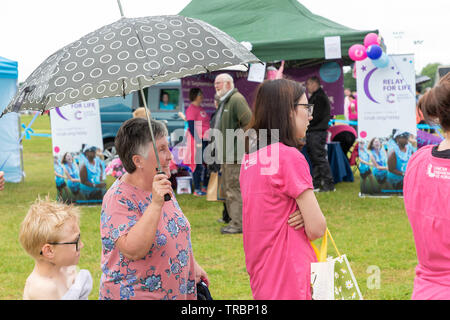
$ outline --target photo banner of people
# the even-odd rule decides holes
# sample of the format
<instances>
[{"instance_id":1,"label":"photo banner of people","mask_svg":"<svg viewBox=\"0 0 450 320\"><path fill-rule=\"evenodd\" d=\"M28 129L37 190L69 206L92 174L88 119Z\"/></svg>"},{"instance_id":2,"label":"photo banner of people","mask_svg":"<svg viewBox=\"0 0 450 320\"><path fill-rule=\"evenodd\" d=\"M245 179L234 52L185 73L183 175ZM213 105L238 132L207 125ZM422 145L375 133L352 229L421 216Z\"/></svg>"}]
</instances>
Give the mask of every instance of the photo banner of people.
<instances>
[{"instance_id":1,"label":"photo banner of people","mask_svg":"<svg viewBox=\"0 0 450 320\"><path fill-rule=\"evenodd\" d=\"M386 196L403 194L403 179L408 161L413 153L417 150L417 142L416 113L414 56L409 54L389 55L386 64L375 66L370 58L356 62L358 102L358 138L359 168L361 180L361 195Z\"/></svg>"},{"instance_id":2,"label":"photo banner of people","mask_svg":"<svg viewBox=\"0 0 450 320\"><path fill-rule=\"evenodd\" d=\"M99 105L98 100L91 100L57 108L51 109L50 113L53 155L53 162L58 201L83 205L93 205L100 204L106 191L106 177L103 153L103 145Z\"/></svg>"}]
</instances>

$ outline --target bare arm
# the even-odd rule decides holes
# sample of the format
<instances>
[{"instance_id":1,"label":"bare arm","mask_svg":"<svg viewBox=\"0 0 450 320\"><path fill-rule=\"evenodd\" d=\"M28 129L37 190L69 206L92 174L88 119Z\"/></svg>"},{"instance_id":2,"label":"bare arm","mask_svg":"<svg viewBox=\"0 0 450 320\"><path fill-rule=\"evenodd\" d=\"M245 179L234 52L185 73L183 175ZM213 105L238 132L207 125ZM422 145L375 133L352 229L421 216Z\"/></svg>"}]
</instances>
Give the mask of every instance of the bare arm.
<instances>
[{"instance_id":1,"label":"bare arm","mask_svg":"<svg viewBox=\"0 0 450 320\"><path fill-rule=\"evenodd\" d=\"M321 210L317 200L312 189L307 189L297 197L296 201L304 220L305 231L308 238L312 241L321 237L325 234L326 228L327 227L326 220Z\"/></svg>"},{"instance_id":2,"label":"bare arm","mask_svg":"<svg viewBox=\"0 0 450 320\"><path fill-rule=\"evenodd\" d=\"M70 175L65 167L63 167L64 173L65 174L64 178L65 178L73 182L74 182L74 180Z\"/></svg>"},{"instance_id":3,"label":"bare arm","mask_svg":"<svg viewBox=\"0 0 450 320\"><path fill-rule=\"evenodd\" d=\"M388 171L397 175L403 176L403 172L400 171L396 169L396 164L397 164L395 152L393 151L390 152L388 159Z\"/></svg>"},{"instance_id":4,"label":"bare arm","mask_svg":"<svg viewBox=\"0 0 450 320\"><path fill-rule=\"evenodd\" d=\"M102 188L106 187L106 183L94 184L87 180L87 170L85 165L82 165L80 169L80 182L85 185L88 186L95 188Z\"/></svg>"},{"instance_id":5,"label":"bare arm","mask_svg":"<svg viewBox=\"0 0 450 320\"><path fill-rule=\"evenodd\" d=\"M370 158L371 162L374 167L379 170L385 170L388 168L378 165L378 164L375 159L373 155L371 153Z\"/></svg>"},{"instance_id":6,"label":"bare arm","mask_svg":"<svg viewBox=\"0 0 450 320\"><path fill-rule=\"evenodd\" d=\"M365 164L369 166L371 166L371 163L363 160L362 158L359 158L361 163Z\"/></svg>"},{"instance_id":7,"label":"bare arm","mask_svg":"<svg viewBox=\"0 0 450 320\"><path fill-rule=\"evenodd\" d=\"M64 178L67 178L63 175L60 175L58 172L54 171L55 176L62 178L66 179Z\"/></svg>"},{"instance_id":8,"label":"bare arm","mask_svg":"<svg viewBox=\"0 0 450 320\"><path fill-rule=\"evenodd\" d=\"M85 185L93 187L93 184L88 181L87 178L87 170L85 166L83 164L80 168L80 173L79 171L80 177L80 182Z\"/></svg>"},{"instance_id":9,"label":"bare arm","mask_svg":"<svg viewBox=\"0 0 450 320\"><path fill-rule=\"evenodd\" d=\"M166 175L162 174L157 174L153 180L152 193L152 202L145 211L142 216L126 235L121 236L116 242L116 244L121 253L127 258L131 260L139 260L146 256L150 249L154 241L164 202L164 194L172 192L171 184Z\"/></svg>"},{"instance_id":10,"label":"bare arm","mask_svg":"<svg viewBox=\"0 0 450 320\"><path fill-rule=\"evenodd\" d=\"M206 272L197 262L194 257L195 271L195 283L197 283L201 280L202 280L207 284L205 285L209 286L209 280Z\"/></svg>"}]
</instances>

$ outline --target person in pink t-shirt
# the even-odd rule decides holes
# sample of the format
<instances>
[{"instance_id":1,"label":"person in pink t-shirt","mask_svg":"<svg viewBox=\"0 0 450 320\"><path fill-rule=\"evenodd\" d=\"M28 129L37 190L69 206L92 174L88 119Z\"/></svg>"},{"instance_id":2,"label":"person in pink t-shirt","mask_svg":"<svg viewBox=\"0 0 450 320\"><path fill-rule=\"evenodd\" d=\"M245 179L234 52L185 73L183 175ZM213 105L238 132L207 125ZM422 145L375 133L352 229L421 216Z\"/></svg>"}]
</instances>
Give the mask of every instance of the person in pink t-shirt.
<instances>
[{"instance_id":1,"label":"person in pink t-shirt","mask_svg":"<svg viewBox=\"0 0 450 320\"><path fill-rule=\"evenodd\" d=\"M188 129L191 137L195 142L190 144L196 148L195 153L195 169L193 173L194 187L194 196L201 196L206 195L206 172L205 167L203 164L203 151L208 143L208 135L210 127L210 116L201 105L203 101L203 94L200 88L192 88L189 93L190 104L186 111L186 120L188 123ZM203 183L202 187L199 185Z\"/></svg>"},{"instance_id":2,"label":"person in pink t-shirt","mask_svg":"<svg viewBox=\"0 0 450 320\"><path fill-rule=\"evenodd\" d=\"M247 131L246 152L242 160L240 183L243 205L243 237L246 265L249 276L252 293L255 299L279 300L292 299L311 300L310 275L310 264L318 261L310 242L323 236L326 229L326 221L314 194L312 180L308 163L300 151L300 139L305 136L307 127L312 117L312 105L308 104L304 87L292 80L281 79L266 81L259 86L256 96L253 118Z\"/></svg>"},{"instance_id":3,"label":"person in pink t-shirt","mask_svg":"<svg viewBox=\"0 0 450 320\"><path fill-rule=\"evenodd\" d=\"M450 188L450 72L440 80L439 84L426 93L419 101L418 107L423 114L426 120L438 121L444 132L445 139L437 146L430 145L421 147L409 160L404 178L403 191L405 207L412 229L414 237L418 262L416 269L412 299L417 300L450 300L450 294L450 202L448 197Z\"/></svg>"},{"instance_id":4,"label":"person in pink t-shirt","mask_svg":"<svg viewBox=\"0 0 450 320\"><path fill-rule=\"evenodd\" d=\"M103 198L100 226L102 244L101 267L102 272L99 296L101 300L157 299L170 300L197 300L196 284L202 279L208 284L207 274L195 260L191 242L191 227L177 202L169 181L172 156L168 146L167 129L161 122L151 120L157 149L163 173L156 173L157 163L147 119L134 118L126 121L120 128L115 139L115 146L124 167L127 173L115 181ZM171 196L170 201L164 201L164 196L168 192Z\"/></svg>"}]
</instances>

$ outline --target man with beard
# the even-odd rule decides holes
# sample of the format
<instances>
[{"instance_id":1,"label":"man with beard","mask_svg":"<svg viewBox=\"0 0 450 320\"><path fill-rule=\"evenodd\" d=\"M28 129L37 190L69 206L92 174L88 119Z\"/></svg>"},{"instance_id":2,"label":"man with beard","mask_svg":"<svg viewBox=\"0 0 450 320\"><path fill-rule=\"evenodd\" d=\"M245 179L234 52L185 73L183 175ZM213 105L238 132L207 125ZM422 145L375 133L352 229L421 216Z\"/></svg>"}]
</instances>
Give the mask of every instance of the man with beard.
<instances>
[{"instance_id":1,"label":"man with beard","mask_svg":"<svg viewBox=\"0 0 450 320\"><path fill-rule=\"evenodd\" d=\"M231 220L229 224L221 229L221 234L231 234L242 233L242 200L239 179L241 166L238 162L243 157L243 149L238 155L237 141L237 137L233 136L233 145L227 145L226 133L231 129L233 133L238 129L244 129L250 121L252 114L245 98L234 86L233 78L228 74L224 73L219 75L215 78L214 85L217 94L220 98L217 113L214 120L214 128L220 130L223 138L223 146L215 145L222 150L222 159L216 159L216 161L222 162L222 174L224 181L224 186L226 197L226 207Z\"/></svg>"}]
</instances>

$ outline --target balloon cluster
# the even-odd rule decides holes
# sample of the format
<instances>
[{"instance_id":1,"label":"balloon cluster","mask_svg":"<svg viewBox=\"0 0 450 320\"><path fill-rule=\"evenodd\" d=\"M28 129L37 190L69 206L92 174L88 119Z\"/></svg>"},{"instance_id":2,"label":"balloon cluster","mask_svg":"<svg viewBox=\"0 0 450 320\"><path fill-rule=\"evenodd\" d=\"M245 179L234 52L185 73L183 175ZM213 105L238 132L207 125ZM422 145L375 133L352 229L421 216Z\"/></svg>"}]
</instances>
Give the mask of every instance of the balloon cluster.
<instances>
[{"instance_id":1,"label":"balloon cluster","mask_svg":"<svg viewBox=\"0 0 450 320\"><path fill-rule=\"evenodd\" d=\"M355 44L350 47L348 53L350 58L354 61L360 61L366 59L367 57L371 59L373 64L378 68L386 68L389 64L389 59L387 55L383 50L380 45L380 37L374 33L370 33L365 36L364 41L364 45L359 44Z\"/></svg>"}]
</instances>

